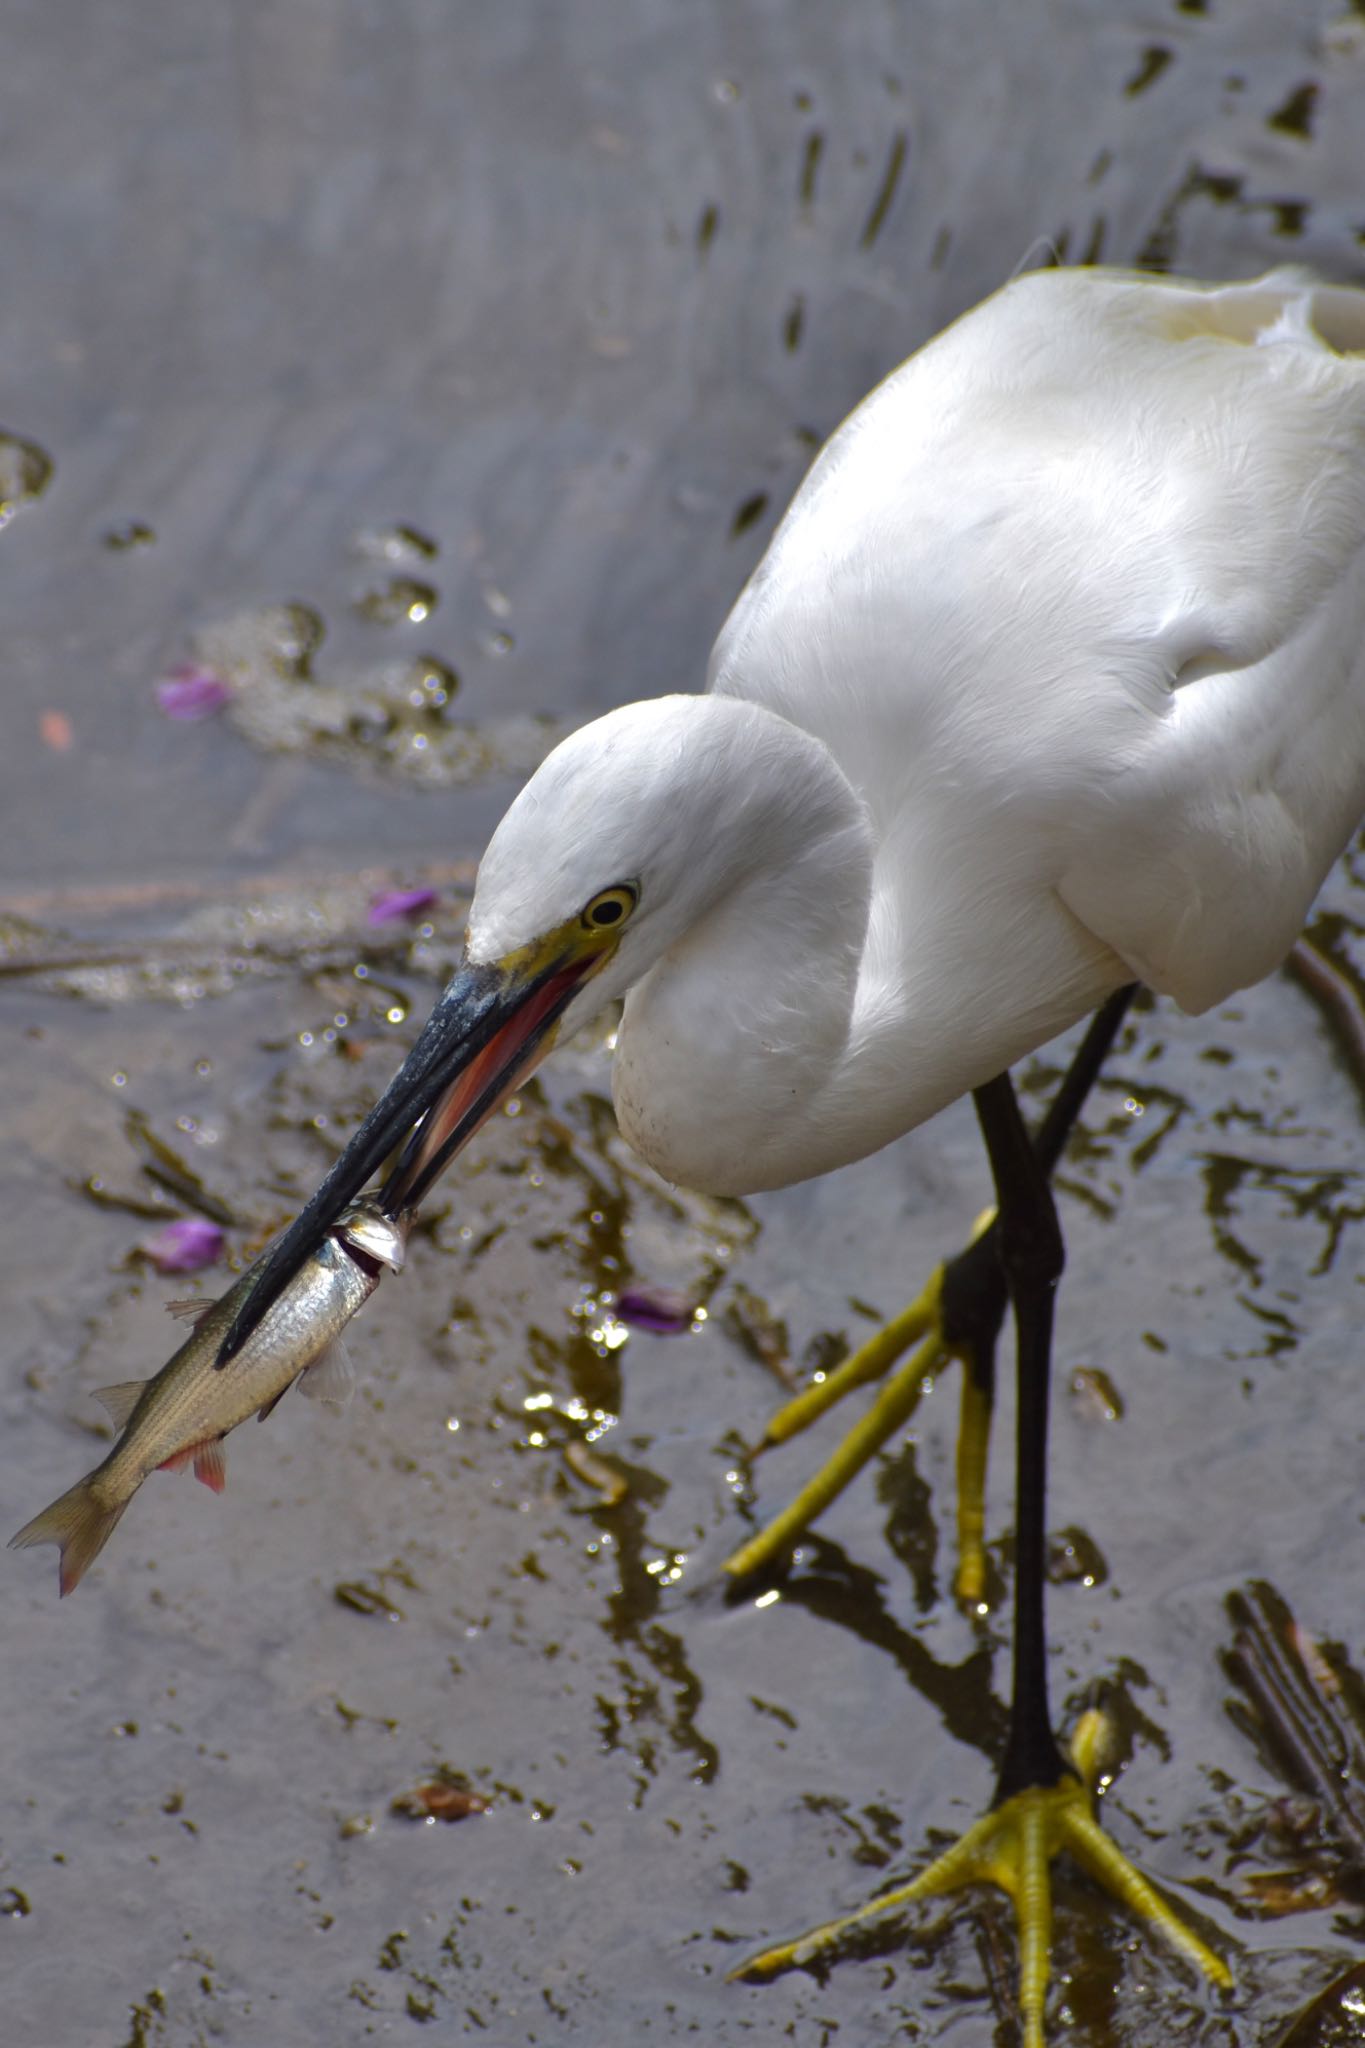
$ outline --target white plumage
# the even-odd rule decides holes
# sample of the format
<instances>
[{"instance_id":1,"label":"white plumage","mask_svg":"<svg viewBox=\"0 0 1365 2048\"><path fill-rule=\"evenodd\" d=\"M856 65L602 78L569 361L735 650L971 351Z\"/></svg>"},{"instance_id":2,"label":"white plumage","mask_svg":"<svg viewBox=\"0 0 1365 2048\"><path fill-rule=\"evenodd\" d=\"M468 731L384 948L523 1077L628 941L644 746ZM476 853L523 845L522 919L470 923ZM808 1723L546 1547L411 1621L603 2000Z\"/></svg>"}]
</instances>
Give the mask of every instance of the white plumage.
<instances>
[{"instance_id":1,"label":"white plumage","mask_svg":"<svg viewBox=\"0 0 1365 2048\"><path fill-rule=\"evenodd\" d=\"M486 852L470 923L470 959L497 961L572 915L596 889L631 880L640 903L612 961L574 998L570 1025L629 989L613 1080L625 1135L668 1179L728 1194L781 1185L863 1157L1018 1060L1135 976L1197 1011L1271 970L1287 951L1325 874L1365 811L1365 294L1285 270L1248 284L1208 287L1088 269L1018 279L923 348L861 405L820 456L717 641L708 694L629 706L586 727L555 751L511 808Z\"/></svg>"}]
</instances>

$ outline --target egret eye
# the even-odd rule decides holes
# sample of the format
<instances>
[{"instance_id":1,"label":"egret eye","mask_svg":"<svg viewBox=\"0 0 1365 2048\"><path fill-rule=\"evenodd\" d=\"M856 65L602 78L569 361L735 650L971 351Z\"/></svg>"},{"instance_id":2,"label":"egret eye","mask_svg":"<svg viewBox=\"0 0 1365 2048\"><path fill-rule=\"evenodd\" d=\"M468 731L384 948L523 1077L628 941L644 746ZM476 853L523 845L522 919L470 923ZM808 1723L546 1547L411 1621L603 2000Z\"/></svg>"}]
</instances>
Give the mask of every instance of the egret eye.
<instances>
[{"instance_id":1,"label":"egret eye","mask_svg":"<svg viewBox=\"0 0 1365 2048\"><path fill-rule=\"evenodd\" d=\"M637 897L635 889L629 885L619 885L603 892L591 900L582 913L582 922L591 931L604 931L623 924L635 908Z\"/></svg>"}]
</instances>

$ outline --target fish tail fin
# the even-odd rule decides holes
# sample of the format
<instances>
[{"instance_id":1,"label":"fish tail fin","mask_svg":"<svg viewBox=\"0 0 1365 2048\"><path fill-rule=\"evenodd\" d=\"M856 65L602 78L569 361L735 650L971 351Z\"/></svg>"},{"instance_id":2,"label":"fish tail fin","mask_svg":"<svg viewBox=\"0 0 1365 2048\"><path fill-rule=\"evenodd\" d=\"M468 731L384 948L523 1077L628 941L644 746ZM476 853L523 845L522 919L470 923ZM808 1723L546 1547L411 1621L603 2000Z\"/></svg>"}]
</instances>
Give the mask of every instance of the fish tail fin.
<instances>
[{"instance_id":1,"label":"fish tail fin","mask_svg":"<svg viewBox=\"0 0 1365 2048\"><path fill-rule=\"evenodd\" d=\"M72 1591L103 1548L128 1503L124 1501L108 1507L99 1503L88 1475L22 1528L10 1541L10 1548L24 1548L53 1543L60 1549L60 1592L63 1597Z\"/></svg>"}]
</instances>

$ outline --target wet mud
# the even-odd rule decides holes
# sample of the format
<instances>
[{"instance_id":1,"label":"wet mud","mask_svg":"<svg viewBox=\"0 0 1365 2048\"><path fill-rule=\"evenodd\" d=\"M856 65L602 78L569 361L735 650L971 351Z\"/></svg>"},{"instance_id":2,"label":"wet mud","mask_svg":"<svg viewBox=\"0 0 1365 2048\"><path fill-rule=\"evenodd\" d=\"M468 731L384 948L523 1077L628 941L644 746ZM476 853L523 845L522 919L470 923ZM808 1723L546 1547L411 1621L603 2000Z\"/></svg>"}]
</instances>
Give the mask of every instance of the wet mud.
<instances>
[{"instance_id":1,"label":"wet mud","mask_svg":"<svg viewBox=\"0 0 1365 2048\"><path fill-rule=\"evenodd\" d=\"M297 1206L388 1077L458 949L473 861L518 778L568 726L629 697L700 683L710 640L822 437L906 350L1027 260L1112 260L1235 276L1283 259L1361 275L1365 20L1346 6L994 7L646 6L339 7L214 15L84 1L11 30L0 145L15 233L0 317L0 617L8 685L0 882L3 1510L15 1528L102 1454L93 1388L156 1369L176 1342L163 1304L186 1289L137 1254L159 1223L194 1213L219 1224L235 1265ZM234 1439L226 1496L155 1474L76 1596L58 1605L52 1554L4 1558L0 1893L7 2029L58 2048L183 2048L449 2036L519 2044L1009 2042L1014 1939L1004 1899L980 1894L929 1908L827 1971L752 1988L724 1982L749 1949L851 1905L943 1844L989 1797L1008 1681L1008 1397L991 1478L989 1611L964 1617L950 1597L954 1385L929 1389L904 1438L830 1511L785 1578L724 1599L721 1559L805 1477L840 1425L746 1463L772 1406L909 1298L987 1199L977 1135L961 1107L863 1167L745 1205L663 1187L615 1135L605 1032L566 1048L475 1143L354 1330L360 1393L341 1419L293 1399ZM1361 1678L1362 1071L1350 1022L1365 974L1365 855L1332 876L1305 963L1197 1022L1149 1005L1134 1016L1059 1175L1070 1256L1059 1320L1052 1501L1052 1694L1067 1721L1102 1696L1118 1745L1103 1813L1116 1838L1230 1956L1235 1992L1210 1994L1069 1872L1058 1883L1054 2038L1085 2045L1321 2048L1359 2035ZM222 684L193 714L165 709L157 682ZM1023 1075L1035 1110L1063 1064L1053 1048Z\"/></svg>"}]
</instances>

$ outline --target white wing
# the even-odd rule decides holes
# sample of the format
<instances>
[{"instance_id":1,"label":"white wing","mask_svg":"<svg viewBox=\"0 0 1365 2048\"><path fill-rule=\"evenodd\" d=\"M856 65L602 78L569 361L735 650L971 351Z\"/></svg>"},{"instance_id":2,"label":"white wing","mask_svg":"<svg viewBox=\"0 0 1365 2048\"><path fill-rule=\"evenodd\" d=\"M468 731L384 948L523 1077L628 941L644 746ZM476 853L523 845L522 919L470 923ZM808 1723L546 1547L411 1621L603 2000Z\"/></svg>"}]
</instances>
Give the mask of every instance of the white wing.
<instances>
[{"instance_id":1,"label":"white wing","mask_svg":"<svg viewBox=\"0 0 1365 2048\"><path fill-rule=\"evenodd\" d=\"M1325 874L1365 810L1365 294L1282 271L1250 284L1209 288L1093 271L1049 271L1017 281L922 350L859 408L816 464L715 648L710 686L761 701L824 739L870 805L885 852L884 945L906 971L986 887L1013 896L1019 920L1058 918L1043 971L1056 980L1059 946L1093 975L1100 947L1189 1008L1200 1009L1272 968L1290 945Z\"/></svg>"}]
</instances>

